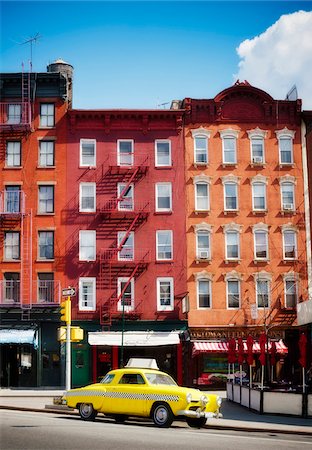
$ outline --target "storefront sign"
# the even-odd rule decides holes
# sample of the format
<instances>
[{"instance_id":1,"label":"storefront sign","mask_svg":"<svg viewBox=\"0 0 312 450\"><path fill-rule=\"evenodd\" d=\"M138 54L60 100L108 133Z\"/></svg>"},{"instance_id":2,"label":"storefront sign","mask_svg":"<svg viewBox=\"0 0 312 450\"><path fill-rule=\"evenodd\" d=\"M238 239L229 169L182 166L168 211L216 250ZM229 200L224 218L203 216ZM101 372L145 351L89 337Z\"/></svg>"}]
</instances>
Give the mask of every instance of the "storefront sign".
<instances>
[{"instance_id":1,"label":"storefront sign","mask_svg":"<svg viewBox=\"0 0 312 450\"><path fill-rule=\"evenodd\" d=\"M228 340L232 338L236 339L240 337L247 340L248 335L251 335L254 339L258 339L264 329L260 328L251 328L225 329L215 330L196 328L190 328L190 335L192 340L214 340L218 341L223 340ZM271 329L269 332L269 338L277 340L284 339L285 335L284 330Z\"/></svg>"}]
</instances>

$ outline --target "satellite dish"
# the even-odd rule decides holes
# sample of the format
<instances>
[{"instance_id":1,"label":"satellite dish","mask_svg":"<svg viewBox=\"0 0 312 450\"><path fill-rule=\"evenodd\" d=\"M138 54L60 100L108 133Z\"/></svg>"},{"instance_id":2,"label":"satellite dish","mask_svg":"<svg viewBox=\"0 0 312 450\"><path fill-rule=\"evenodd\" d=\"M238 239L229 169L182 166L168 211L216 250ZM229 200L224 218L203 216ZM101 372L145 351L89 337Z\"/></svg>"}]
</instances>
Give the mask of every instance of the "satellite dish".
<instances>
[{"instance_id":1,"label":"satellite dish","mask_svg":"<svg viewBox=\"0 0 312 450\"><path fill-rule=\"evenodd\" d=\"M286 96L286 100L292 101L296 101L298 98L298 94L296 85L293 85L289 91L288 92Z\"/></svg>"}]
</instances>

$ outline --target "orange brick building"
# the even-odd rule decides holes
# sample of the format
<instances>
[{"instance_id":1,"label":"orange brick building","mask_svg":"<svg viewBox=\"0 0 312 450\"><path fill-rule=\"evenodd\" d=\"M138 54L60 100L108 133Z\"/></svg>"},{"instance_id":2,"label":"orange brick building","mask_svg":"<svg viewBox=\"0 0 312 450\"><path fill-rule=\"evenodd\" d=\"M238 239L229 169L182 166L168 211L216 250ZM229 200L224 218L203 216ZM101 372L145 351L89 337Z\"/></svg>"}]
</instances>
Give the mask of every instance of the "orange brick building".
<instances>
[{"instance_id":1,"label":"orange brick building","mask_svg":"<svg viewBox=\"0 0 312 450\"><path fill-rule=\"evenodd\" d=\"M231 337L247 337L250 333L256 340L262 331L267 331L270 338L276 340L280 352L285 351L283 341L288 346L289 354L283 367L284 373L293 369L287 363L295 350L293 342L297 303L307 298L306 238L305 231L304 196L301 133L301 101L277 101L264 92L247 84L237 82L234 86L219 93L213 100L184 99L182 106L185 110L185 133L187 225L186 229L187 247L187 278L190 306L188 321L192 343L193 363L189 377L196 383L210 384L215 372L225 374L227 370L227 356L221 345Z\"/></svg>"}]
</instances>

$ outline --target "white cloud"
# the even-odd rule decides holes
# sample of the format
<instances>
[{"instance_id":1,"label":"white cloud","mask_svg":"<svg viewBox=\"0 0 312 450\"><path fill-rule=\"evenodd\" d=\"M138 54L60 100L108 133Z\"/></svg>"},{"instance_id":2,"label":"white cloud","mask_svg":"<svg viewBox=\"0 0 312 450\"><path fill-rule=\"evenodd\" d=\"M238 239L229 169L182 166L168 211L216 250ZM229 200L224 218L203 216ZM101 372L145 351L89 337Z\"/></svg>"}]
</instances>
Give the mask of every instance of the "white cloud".
<instances>
[{"instance_id":1,"label":"white cloud","mask_svg":"<svg viewBox=\"0 0 312 450\"><path fill-rule=\"evenodd\" d=\"M276 99L284 99L290 88L295 84L297 87L299 97L303 102L303 109L312 109L312 12L299 11L292 14L281 16L278 21L261 34L252 39L248 39L242 42L236 50L240 58L238 73L234 77L235 79L246 80L251 84L267 92Z\"/></svg>"}]
</instances>

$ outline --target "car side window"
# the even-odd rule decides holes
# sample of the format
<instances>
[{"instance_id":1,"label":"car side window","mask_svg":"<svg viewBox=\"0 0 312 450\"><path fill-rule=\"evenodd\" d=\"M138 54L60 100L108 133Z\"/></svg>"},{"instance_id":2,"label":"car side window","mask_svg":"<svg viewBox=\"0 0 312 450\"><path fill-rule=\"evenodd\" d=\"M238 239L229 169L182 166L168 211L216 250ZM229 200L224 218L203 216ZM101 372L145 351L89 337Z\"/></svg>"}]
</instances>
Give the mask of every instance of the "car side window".
<instances>
[{"instance_id":1,"label":"car side window","mask_svg":"<svg viewBox=\"0 0 312 450\"><path fill-rule=\"evenodd\" d=\"M143 377L139 374L124 374L121 378L119 382L119 384L145 384Z\"/></svg>"}]
</instances>

